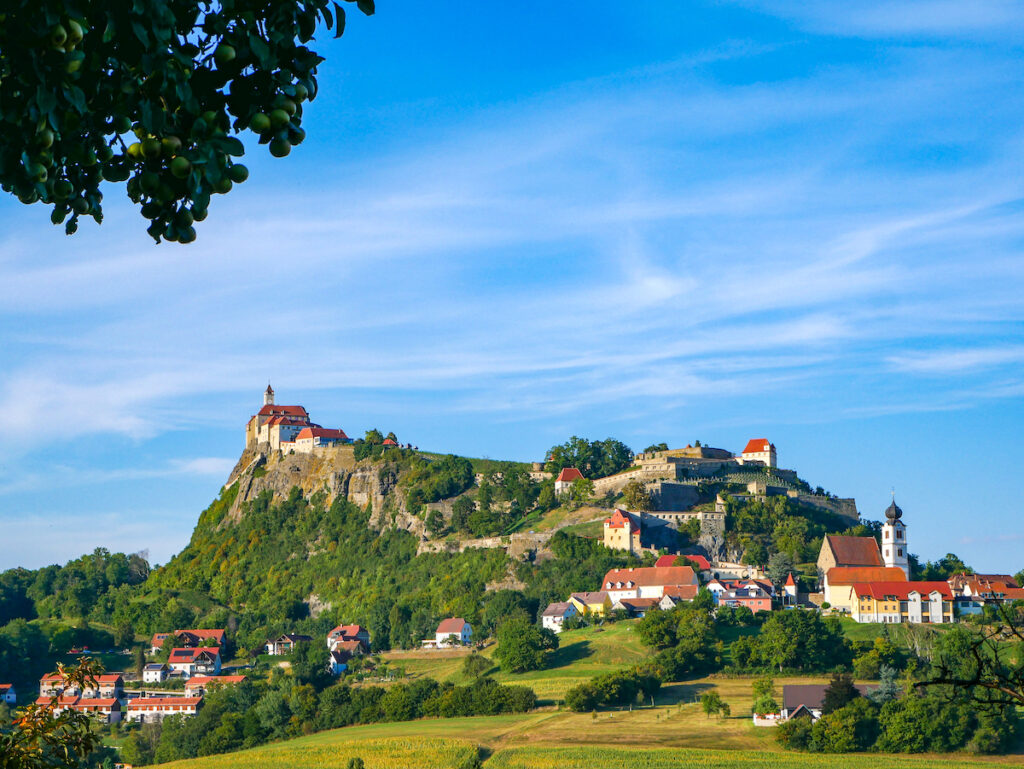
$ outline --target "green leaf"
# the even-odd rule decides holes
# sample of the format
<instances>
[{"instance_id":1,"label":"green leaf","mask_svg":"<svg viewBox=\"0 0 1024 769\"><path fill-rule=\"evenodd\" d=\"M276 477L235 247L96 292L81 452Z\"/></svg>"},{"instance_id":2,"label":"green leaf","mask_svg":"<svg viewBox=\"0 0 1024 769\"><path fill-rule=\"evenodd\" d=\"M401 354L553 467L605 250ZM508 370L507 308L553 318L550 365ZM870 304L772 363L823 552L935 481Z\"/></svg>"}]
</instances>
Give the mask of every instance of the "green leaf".
<instances>
[{"instance_id":1,"label":"green leaf","mask_svg":"<svg viewBox=\"0 0 1024 769\"><path fill-rule=\"evenodd\" d=\"M56 107L57 103L56 96L49 90L41 85L37 87L36 98L36 102L39 108L42 113L49 113Z\"/></svg>"},{"instance_id":2,"label":"green leaf","mask_svg":"<svg viewBox=\"0 0 1024 769\"><path fill-rule=\"evenodd\" d=\"M335 1L333 4L335 10L335 14L337 22L334 39L340 38L344 32L346 24L346 17L344 9L337 4Z\"/></svg>"}]
</instances>

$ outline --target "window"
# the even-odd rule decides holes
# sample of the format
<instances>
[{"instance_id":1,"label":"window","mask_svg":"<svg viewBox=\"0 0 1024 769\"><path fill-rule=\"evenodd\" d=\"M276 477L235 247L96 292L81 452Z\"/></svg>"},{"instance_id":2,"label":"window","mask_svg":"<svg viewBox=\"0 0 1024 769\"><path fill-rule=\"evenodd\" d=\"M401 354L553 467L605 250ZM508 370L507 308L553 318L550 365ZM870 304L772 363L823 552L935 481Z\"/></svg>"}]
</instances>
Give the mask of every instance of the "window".
<instances>
[{"instance_id":1,"label":"window","mask_svg":"<svg viewBox=\"0 0 1024 769\"><path fill-rule=\"evenodd\" d=\"M898 556L902 558L903 554L902 548L899 548L898 551Z\"/></svg>"}]
</instances>

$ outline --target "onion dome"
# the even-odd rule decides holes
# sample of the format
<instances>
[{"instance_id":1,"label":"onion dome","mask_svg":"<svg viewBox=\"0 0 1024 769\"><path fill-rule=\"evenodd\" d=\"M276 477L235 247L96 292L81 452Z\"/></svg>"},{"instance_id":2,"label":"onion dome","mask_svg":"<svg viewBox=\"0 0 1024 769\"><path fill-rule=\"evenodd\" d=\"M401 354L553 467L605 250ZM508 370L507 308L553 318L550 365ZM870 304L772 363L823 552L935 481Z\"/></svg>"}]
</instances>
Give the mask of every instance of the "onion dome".
<instances>
[{"instance_id":1,"label":"onion dome","mask_svg":"<svg viewBox=\"0 0 1024 769\"><path fill-rule=\"evenodd\" d=\"M900 519L902 516L902 510L893 500L889 507L886 509L885 514L886 518L891 522Z\"/></svg>"}]
</instances>

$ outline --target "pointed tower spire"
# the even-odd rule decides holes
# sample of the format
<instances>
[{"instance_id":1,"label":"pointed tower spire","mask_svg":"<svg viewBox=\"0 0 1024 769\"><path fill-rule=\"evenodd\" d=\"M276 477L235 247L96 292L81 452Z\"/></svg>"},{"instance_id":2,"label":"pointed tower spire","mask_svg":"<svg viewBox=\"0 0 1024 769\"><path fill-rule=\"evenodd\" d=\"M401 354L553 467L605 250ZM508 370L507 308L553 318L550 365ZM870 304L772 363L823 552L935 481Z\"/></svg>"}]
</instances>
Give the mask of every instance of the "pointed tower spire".
<instances>
[{"instance_id":1,"label":"pointed tower spire","mask_svg":"<svg viewBox=\"0 0 1024 769\"><path fill-rule=\"evenodd\" d=\"M264 395L264 400L263 398L264 405L274 405L274 391L269 382Z\"/></svg>"}]
</instances>

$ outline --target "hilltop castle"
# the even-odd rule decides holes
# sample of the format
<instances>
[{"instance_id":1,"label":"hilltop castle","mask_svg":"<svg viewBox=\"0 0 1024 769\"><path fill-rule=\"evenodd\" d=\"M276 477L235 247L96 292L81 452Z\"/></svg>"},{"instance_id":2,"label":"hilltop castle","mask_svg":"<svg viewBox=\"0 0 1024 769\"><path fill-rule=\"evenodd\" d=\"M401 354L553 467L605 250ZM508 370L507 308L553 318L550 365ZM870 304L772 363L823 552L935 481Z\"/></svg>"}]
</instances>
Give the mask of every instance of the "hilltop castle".
<instances>
[{"instance_id":1,"label":"hilltop castle","mask_svg":"<svg viewBox=\"0 0 1024 769\"><path fill-rule=\"evenodd\" d=\"M324 448L353 442L342 430L324 428L312 422L306 409L299 405L277 405L274 401L275 393L269 383L263 397L263 406L246 424L246 448L268 443L271 450L279 450L283 452L312 453L314 448Z\"/></svg>"}]
</instances>

